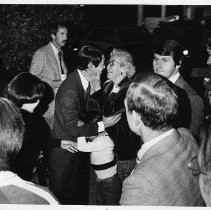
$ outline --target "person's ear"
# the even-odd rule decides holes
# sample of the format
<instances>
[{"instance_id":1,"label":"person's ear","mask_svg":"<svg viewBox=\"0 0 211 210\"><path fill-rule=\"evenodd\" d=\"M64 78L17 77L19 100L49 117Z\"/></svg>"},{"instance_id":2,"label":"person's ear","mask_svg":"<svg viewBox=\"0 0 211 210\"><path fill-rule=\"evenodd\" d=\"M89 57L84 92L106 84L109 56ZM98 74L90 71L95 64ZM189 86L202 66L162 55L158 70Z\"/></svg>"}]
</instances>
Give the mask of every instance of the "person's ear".
<instances>
[{"instance_id":1,"label":"person's ear","mask_svg":"<svg viewBox=\"0 0 211 210\"><path fill-rule=\"evenodd\" d=\"M134 109L131 114L132 114L132 118L134 122L137 127L140 125L140 117L136 111Z\"/></svg>"},{"instance_id":2,"label":"person's ear","mask_svg":"<svg viewBox=\"0 0 211 210\"><path fill-rule=\"evenodd\" d=\"M122 76L126 76L126 69L124 68L123 67L120 73Z\"/></svg>"},{"instance_id":3,"label":"person's ear","mask_svg":"<svg viewBox=\"0 0 211 210\"><path fill-rule=\"evenodd\" d=\"M92 62L89 62L88 67L89 70L92 70L93 66Z\"/></svg>"},{"instance_id":4,"label":"person's ear","mask_svg":"<svg viewBox=\"0 0 211 210\"><path fill-rule=\"evenodd\" d=\"M180 60L178 65L176 65L176 69L179 69L181 66L182 60Z\"/></svg>"},{"instance_id":5,"label":"person's ear","mask_svg":"<svg viewBox=\"0 0 211 210\"><path fill-rule=\"evenodd\" d=\"M51 34L52 41L53 40L55 39L55 35L53 34Z\"/></svg>"}]
</instances>

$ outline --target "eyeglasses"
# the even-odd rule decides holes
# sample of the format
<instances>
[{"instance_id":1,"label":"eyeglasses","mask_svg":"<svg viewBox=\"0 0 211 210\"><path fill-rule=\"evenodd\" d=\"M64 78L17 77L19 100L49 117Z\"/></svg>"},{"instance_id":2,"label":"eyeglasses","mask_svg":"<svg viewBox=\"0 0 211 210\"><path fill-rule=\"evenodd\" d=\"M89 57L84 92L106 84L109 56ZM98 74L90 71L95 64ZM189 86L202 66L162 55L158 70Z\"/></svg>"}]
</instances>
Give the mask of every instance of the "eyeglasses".
<instances>
[{"instance_id":1,"label":"eyeglasses","mask_svg":"<svg viewBox=\"0 0 211 210\"><path fill-rule=\"evenodd\" d=\"M199 176L201 174L205 175L207 174L203 171L202 170L200 166L198 161L198 157L196 156L192 158L190 164L189 162L188 167L191 171L194 176Z\"/></svg>"},{"instance_id":2,"label":"eyeglasses","mask_svg":"<svg viewBox=\"0 0 211 210\"><path fill-rule=\"evenodd\" d=\"M106 61L106 66L110 65L111 67L115 65L115 63L119 64L122 68L123 64L118 62L114 60L112 60L107 62Z\"/></svg>"}]
</instances>

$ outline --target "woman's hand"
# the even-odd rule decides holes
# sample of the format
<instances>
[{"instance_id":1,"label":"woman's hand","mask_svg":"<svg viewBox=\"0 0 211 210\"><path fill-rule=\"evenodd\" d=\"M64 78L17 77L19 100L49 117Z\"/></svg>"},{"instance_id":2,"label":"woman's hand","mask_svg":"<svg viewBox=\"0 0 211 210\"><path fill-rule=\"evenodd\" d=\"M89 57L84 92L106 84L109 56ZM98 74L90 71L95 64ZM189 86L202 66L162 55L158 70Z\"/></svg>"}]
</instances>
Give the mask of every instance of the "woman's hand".
<instances>
[{"instance_id":1,"label":"woman's hand","mask_svg":"<svg viewBox=\"0 0 211 210\"><path fill-rule=\"evenodd\" d=\"M61 140L61 148L62 148L69 151L69 152L73 153L78 152L77 147L77 143L73 141L69 140Z\"/></svg>"}]
</instances>

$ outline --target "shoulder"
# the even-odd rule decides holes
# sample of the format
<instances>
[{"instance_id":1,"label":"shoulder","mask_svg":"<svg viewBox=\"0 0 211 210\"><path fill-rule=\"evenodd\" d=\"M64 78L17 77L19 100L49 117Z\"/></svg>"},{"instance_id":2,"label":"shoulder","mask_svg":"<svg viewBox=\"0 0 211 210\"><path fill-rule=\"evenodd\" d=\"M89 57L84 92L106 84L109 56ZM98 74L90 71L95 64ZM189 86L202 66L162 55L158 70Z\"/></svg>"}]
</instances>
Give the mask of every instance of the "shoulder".
<instances>
[{"instance_id":1,"label":"shoulder","mask_svg":"<svg viewBox=\"0 0 211 210\"><path fill-rule=\"evenodd\" d=\"M175 84L179 84L177 85L182 88L186 91L188 95L194 95L198 96L198 94L196 92L185 79L181 76L177 79L179 80L175 82L177 83Z\"/></svg>"},{"instance_id":2,"label":"shoulder","mask_svg":"<svg viewBox=\"0 0 211 210\"><path fill-rule=\"evenodd\" d=\"M51 51L51 46L49 42L47 45L41 47L37 50L35 51L34 55L42 55L46 54L50 49Z\"/></svg>"},{"instance_id":3,"label":"shoulder","mask_svg":"<svg viewBox=\"0 0 211 210\"><path fill-rule=\"evenodd\" d=\"M4 203L23 204L58 204L58 202L51 192L46 188L38 186L30 182L25 181L16 175L10 172L5 172L4 180L6 180L0 186L0 193L4 195L4 199L5 198L3 202L0 198L0 203Z\"/></svg>"}]
</instances>

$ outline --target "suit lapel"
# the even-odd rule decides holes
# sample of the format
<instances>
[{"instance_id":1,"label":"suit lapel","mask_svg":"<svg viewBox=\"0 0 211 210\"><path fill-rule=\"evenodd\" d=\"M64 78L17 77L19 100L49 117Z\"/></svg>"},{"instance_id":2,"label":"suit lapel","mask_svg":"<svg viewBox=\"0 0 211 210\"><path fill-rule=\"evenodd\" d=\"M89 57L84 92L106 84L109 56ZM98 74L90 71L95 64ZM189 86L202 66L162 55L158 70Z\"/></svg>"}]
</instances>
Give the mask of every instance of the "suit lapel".
<instances>
[{"instance_id":1,"label":"suit lapel","mask_svg":"<svg viewBox=\"0 0 211 210\"><path fill-rule=\"evenodd\" d=\"M50 42L47 46L47 51L48 59L49 59L53 69L54 69L55 77L55 78L60 79L60 74L58 64L52 48L50 44Z\"/></svg>"}]
</instances>

